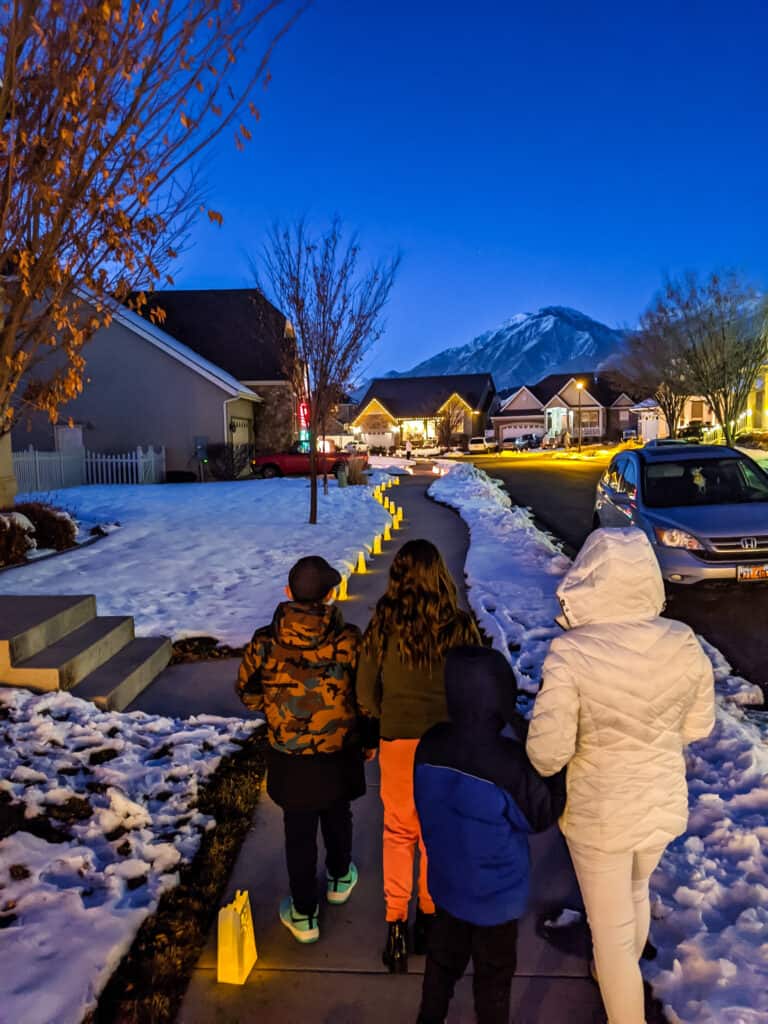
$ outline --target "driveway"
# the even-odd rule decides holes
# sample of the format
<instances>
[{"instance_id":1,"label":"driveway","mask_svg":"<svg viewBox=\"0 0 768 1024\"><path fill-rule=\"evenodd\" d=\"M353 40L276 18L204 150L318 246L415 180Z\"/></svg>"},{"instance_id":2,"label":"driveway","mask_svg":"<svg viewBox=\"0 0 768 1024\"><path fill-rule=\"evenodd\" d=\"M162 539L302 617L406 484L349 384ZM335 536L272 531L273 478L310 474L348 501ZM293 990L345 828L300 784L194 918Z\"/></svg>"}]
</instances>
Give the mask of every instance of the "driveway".
<instances>
[{"instance_id":1,"label":"driveway","mask_svg":"<svg viewBox=\"0 0 768 1024\"><path fill-rule=\"evenodd\" d=\"M554 459L550 456L524 455L518 458L481 456L474 460L480 469L503 481L508 492L516 503L531 508L541 524L565 542L569 555L578 550L591 529L595 486L609 459L604 457L587 460ZM765 625L768 620L768 585L725 586L668 587L668 604L666 614L686 622L723 652L736 672L760 686L768 695L768 672Z\"/></svg>"}]
</instances>

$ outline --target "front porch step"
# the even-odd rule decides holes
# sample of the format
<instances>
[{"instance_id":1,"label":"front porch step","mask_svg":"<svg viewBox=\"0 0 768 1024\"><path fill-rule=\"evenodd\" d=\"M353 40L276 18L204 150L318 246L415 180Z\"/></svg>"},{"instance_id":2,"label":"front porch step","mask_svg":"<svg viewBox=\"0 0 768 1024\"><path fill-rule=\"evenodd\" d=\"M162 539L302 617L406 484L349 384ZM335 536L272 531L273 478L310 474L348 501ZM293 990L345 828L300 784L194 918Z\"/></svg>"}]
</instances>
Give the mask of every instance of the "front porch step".
<instances>
[{"instance_id":1,"label":"front porch step","mask_svg":"<svg viewBox=\"0 0 768 1024\"><path fill-rule=\"evenodd\" d=\"M93 595L73 596L35 596L7 595L0 597L0 680L7 668L33 656L96 617L96 601Z\"/></svg>"},{"instance_id":2,"label":"front porch step","mask_svg":"<svg viewBox=\"0 0 768 1024\"><path fill-rule=\"evenodd\" d=\"M73 696L92 701L105 710L121 711L165 669L173 655L170 639L162 638L138 638L134 640L80 682L72 691Z\"/></svg>"},{"instance_id":3,"label":"front porch step","mask_svg":"<svg viewBox=\"0 0 768 1024\"><path fill-rule=\"evenodd\" d=\"M133 618L126 616L97 616L96 601L93 595L69 596L10 596L0 596L0 686L22 686L41 691L73 690L75 696L92 701L104 709L122 710L163 671L171 659L172 647L167 637L135 639Z\"/></svg>"},{"instance_id":4,"label":"front porch step","mask_svg":"<svg viewBox=\"0 0 768 1024\"><path fill-rule=\"evenodd\" d=\"M134 624L131 617L96 617L29 658L25 659L2 671L2 681L9 683L44 690L69 690L102 665L134 639Z\"/></svg>"}]
</instances>

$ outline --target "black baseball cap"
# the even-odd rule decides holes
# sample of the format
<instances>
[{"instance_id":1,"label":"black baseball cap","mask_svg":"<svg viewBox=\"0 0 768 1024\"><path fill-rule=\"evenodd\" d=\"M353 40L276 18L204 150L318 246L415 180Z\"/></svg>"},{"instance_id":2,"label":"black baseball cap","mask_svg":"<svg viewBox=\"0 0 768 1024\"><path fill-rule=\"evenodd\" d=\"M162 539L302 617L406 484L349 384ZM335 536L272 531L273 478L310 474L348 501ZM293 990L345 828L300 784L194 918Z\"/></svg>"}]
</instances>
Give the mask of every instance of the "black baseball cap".
<instances>
[{"instance_id":1,"label":"black baseball cap","mask_svg":"<svg viewBox=\"0 0 768 1024\"><path fill-rule=\"evenodd\" d=\"M288 582L293 597L296 601L309 603L322 601L330 592L334 588L340 584L342 578L339 572L320 556L307 556L296 562L289 572Z\"/></svg>"}]
</instances>

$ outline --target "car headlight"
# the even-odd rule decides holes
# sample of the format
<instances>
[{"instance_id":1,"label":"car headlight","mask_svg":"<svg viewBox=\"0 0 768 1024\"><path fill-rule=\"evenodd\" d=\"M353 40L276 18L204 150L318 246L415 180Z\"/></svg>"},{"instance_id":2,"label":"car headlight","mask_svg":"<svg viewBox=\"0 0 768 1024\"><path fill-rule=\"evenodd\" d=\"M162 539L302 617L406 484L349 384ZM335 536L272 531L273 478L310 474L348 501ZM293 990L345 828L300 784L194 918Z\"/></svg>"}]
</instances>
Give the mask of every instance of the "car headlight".
<instances>
[{"instance_id":1,"label":"car headlight","mask_svg":"<svg viewBox=\"0 0 768 1024\"><path fill-rule=\"evenodd\" d=\"M658 543L663 546L675 548L681 548L689 550L704 550L702 543L694 536L682 530L674 528L670 528L654 527L654 532Z\"/></svg>"}]
</instances>

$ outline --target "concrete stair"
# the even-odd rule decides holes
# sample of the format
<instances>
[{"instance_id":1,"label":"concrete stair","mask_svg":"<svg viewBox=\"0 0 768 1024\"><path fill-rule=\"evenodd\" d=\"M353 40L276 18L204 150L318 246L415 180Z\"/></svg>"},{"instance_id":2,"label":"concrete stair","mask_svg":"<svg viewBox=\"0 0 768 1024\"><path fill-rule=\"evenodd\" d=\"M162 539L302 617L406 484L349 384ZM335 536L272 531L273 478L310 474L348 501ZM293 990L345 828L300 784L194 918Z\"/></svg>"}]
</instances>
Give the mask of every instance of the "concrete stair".
<instances>
[{"instance_id":1,"label":"concrete stair","mask_svg":"<svg viewBox=\"0 0 768 1024\"><path fill-rule=\"evenodd\" d=\"M91 596L60 597L0 596L0 685L17 685L36 690L67 690L106 709L122 710L167 666L172 652L168 638L135 638L133 618L116 616L97 617L95 597Z\"/></svg>"}]
</instances>

